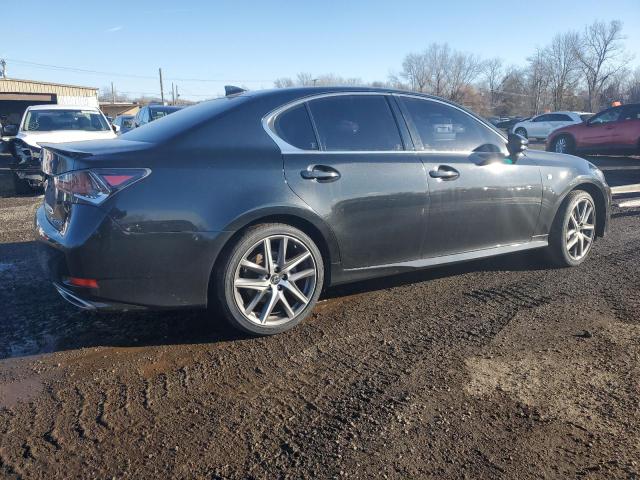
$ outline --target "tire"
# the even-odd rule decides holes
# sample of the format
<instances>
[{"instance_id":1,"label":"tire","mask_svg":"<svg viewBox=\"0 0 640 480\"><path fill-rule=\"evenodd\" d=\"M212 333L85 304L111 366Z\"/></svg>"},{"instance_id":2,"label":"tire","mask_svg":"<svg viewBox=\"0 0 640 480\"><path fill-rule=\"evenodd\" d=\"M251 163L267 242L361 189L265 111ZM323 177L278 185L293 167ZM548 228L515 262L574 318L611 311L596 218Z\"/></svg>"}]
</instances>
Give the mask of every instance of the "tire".
<instances>
[{"instance_id":1,"label":"tire","mask_svg":"<svg viewBox=\"0 0 640 480\"><path fill-rule=\"evenodd\" d=\"M573 154L575 150L575 145L574 141L572 137L568 135L560 135L553 140L551 149L553 152L567 154Z\"/></svg>"},{"instance_id":2,"label":"tire","mask_svg":"<svg viewBox=\"0 0 640 480\"><path fill-rule=\"evenodd\" d=\"M254 335L272 335L291 329L310 314L316 304L324 283L324 263L321 253L312 239L301 230L285 224L262 224L247 229L226 252L215 272L213 292L226 319L232 327ZM268 268L266 244L271 249L272 267ZM284 262L279 258L283 243L285 247ZM294 275L299 278L292 281ZM296 259L301 261L294 265Z\"/></svg>"},{"instance_id":3,"label":"tire","mask_svg":"<svg viewBox=\"0 0 640 480\"><path fill-rule=\"evenodd\" d=\"M514 133L528 139L528 134L525 128L520 127L516 129Z\"/></svg>"},{"instance_id":4,"label":"tire","mask_svg":"<svg viewBox=\"0 0 640 480\"><path fill-rule=\"evenodd\" d=\"M547 249L547 255L552 264L561 267L571 267L580 265L587 259L592 249L596 236L596 209L594 200L588 192L580 190L574 190L567 195L557 213L549 235L549 245ZM586 237L581 239L571 232L576 230ZM580 213L586 213L586 217Z\"/></svg>"}]
</instances>

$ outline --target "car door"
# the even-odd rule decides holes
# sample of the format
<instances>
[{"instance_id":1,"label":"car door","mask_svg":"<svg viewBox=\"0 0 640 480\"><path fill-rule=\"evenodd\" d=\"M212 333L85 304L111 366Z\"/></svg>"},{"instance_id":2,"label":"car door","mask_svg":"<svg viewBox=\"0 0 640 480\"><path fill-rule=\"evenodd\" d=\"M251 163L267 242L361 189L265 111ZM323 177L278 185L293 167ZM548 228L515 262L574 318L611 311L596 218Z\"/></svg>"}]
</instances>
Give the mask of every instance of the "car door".
<instances>
[{"instance_id":1,"label":"car door","mask_svg":"<svg viewBox=\"0 0 640 480\"><path fill-rule=\"evenodd\" d=\"M536 138L546 138L547 135L551 127L548 121L550 120L550 114L542 114L530 120L528 131L528 136Z\"/></svg>"},{"instance_id":2,"label":"car door","mask_svg":"<svg viewBox=\"0 0 640 480\"><path fill-rule=\"evenodd\" d=\"M401 95L398 97L407 120L414 143L423 152L422 159L429 174L430 208L422 257L435 257L530 241L537 223L542 199L542 185L539 167L524 155L517 159L509 158L505 138L472 115L452 105L435 100Z\"/></svg>"},{"instance_id":3,"label":"car door","mask_svg":"<svg viewBox=\"0 0 640 480\"><path fill-rule=\"evenodd\" d=\"M286 143L282 149L286 180L293 191L328 223L339 245L343 268L356 268L401 262L420 258L429 195L426 172L418 154L405 144L410 141L405 125L399 122L397 109L385 94L328 94L297 105L278 115L273 124L275 131Z\"/></svg>"},{"instance_id":4,"label":"car door","mask_svg":"<svg viewBox=\"0 0 640 480\"><path fill-rule=\"evenodd\" d=\"M640 150L640 104L636 104L634 105L628 105L624 107L621 116L617 130L618 130L617 141L619 147L629 149Z\"/></svg>"},{"instance_id":5,"label":"car door","mask_svg":"<svg viewBox=\"0 0 640 480\"><path fill-rule=\"evenodd\" d=\"M619 122L622 111L621 107L614 107L599 113L593 117L586 123L586 127L581 133L578 145L581 148L595 149L615 146L619 143L617 127L619 127Z\"/></svg>"},{"instance_id":6,"label":"car door","mask_svg":"<svg viewBox=\"0 0 640 480\"><path fill-rule=\"evenodd\" d=\"M549 114L550 119L548 123L549 128L545 135L545 138L549 136L553 131L557 129L571 124L576 123L569 115L565 114L556 113L554 114Z\"/></svg>"}]
</instances>

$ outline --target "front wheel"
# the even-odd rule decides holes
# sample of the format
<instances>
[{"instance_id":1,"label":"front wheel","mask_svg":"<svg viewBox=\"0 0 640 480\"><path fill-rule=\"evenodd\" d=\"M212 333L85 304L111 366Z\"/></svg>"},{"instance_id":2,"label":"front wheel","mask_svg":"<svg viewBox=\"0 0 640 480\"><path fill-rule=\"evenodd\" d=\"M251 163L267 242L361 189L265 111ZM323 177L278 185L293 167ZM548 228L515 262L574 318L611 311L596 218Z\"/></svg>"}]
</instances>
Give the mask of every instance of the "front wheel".
<instances>
[{"instance_id":1,"label":"front wheel","mask_svg":"<svg viewBox=\"0 0 640 480\"><path fill-rule=\"evenodd\" d=\"M596 209L592 196L585 191L577 190L569 193L565 199L556 216L549 237L548 254L553 264L560 266L576 266L585 261L591 250L595 238L596 216Z\"/></svg>"},{"instance_id":2,"label":"front wheel","mask_svg":"<svg viewBox=\"0 0 640 480\"><path fill-rule=\"evenodd\" d=\"M270 335L285 331L295 326L310 314L321 292L324 280L324 264L320 251L311 238L299 229L283 224L265 224L251 227L238 239L227 253L216 272L215 287L217 298L228 321L234 327L254 335Z\"/></svg>"},{"instance_id":3,"label":"front wheel","mask_svg":"<svg viewBox=\"0 0 640 480\"><path fill-rule=\"evenodd\" d=\"M566 135L560 135L553 141L552 146L552 150L557 153L569 154L573 153L574 149L574 144L572 138Z\"/></svg>"}]
</instances>

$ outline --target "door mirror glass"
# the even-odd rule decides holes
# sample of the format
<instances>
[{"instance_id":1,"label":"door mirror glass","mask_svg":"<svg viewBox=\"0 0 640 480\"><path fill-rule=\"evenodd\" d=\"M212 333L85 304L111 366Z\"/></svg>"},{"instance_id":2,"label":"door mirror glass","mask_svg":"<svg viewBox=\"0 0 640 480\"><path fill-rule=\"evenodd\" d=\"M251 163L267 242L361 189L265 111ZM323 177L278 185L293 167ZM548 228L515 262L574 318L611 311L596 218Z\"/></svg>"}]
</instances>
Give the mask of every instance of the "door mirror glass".
<instances>
[{"instance_id":1,"label":"door mirror glass","mask_svg":"<svg viewBox=\"0 0 640 480\"><path fill-rule=\"evenodd\" d=\"M528 140L522 136L517 134L511 133L508 136L507 148L510 155L516 158L523 152L528 148Z\"/></svg>"}]
</instances>

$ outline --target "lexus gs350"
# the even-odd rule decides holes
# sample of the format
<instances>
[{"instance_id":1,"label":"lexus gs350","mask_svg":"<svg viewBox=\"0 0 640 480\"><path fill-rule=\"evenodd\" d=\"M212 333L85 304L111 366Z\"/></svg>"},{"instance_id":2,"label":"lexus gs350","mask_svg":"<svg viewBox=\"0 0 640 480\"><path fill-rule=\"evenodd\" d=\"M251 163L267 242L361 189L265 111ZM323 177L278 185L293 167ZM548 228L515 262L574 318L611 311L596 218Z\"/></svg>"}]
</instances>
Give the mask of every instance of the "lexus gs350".
<instances>
[{"instance_id":1,"label":"lexus gs350","mask_svg":"<svg viewBox=\"0 0 640 480\"><path fill-rule=\"evenodd\" d=\"M272 334L289 329L308 316L326 286L529 249L544 249L553 264L576 267L589 256L595 240L607 231L611 193L600 170L581 158L550 152L526 150L526 140L518 135L505 136L475 114L442 99L401 91L353 88L298 88L238 93L192 106L111 140L46 145L42 154L46 183L44 203L37 211L36 230L47 272L61 296L77 306L89 309L111 309L204 307L216 303L233 326L254 334Z\"/></svg>"}]
</instances>

